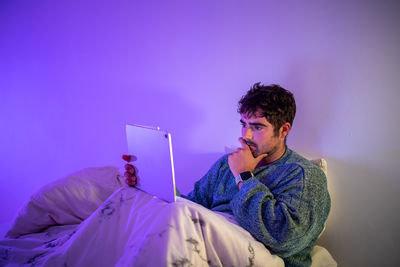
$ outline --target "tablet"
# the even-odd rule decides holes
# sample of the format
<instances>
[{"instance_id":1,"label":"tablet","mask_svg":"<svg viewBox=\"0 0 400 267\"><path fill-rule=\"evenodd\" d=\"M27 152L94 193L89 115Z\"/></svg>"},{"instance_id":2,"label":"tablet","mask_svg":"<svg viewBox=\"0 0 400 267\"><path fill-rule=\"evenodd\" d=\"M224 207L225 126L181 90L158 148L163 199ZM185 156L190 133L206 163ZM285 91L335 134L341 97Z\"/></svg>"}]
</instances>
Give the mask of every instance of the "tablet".
<instances>
[{"instance_id":1,"label":"tablet","mask_svg":"<svg viewBox=\"0 0 400 267\"><path fill-rule=\"evenodd\" d=\"M175 178L172 147L171 134L162 130L158 127L152 127L134 124L132 125L126 125L126 132L128 148L128 153L132 156L132 160L131 164L135 166L136 170L136 175L138 179L138 183L135 187L168 202L175 202L176 198L175 182Z\"/></svg>"}]
</instances>

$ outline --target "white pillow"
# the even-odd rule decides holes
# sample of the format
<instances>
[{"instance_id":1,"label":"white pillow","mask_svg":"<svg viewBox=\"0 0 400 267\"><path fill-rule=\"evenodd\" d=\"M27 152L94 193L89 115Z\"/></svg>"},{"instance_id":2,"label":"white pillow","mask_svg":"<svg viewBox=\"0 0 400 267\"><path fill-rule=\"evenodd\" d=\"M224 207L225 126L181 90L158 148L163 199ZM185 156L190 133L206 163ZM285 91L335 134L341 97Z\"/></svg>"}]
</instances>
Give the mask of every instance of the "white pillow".
<instances>
[{"instance_id":1,"label":"white pillow","mask_svg":"<svg viewBox=\"0 0 400 267\"><path fill-rule=\"evenodd\" d=\"M327 163L325 159L323 158L320 158L316 159L310 160L312 163L316 165L322 169L326 176L328 176L327 169ZM325 222L322 232L320 233L318 238L320 238L324 232L326 228L326 222Z\"/></svg>"},{"instance_id":2,"label":"white pillow","mask_svg":"<svg viewBox=\"0 0 400 267\"><path fill-rule=\"evenodd\" d=\"M55 181L43 187L31 197L19 212L10 229L7 233L5 237L12 238L16 238L22 235L32 233L39 232L52 225L57 225L78 224L91 215L98 207L102 203L118 188L122 186L117 167L100 167L98 168L88 168L81 170L66 177Z\"/></svg>"},{"instance_id":3,"label":"white pillow","mask_svg":"<svg viewBox=\"0 0 400 267\"><path fill-rule=\"evenodd\" d=\"M312 163L316 165L322 169L326 176L328 175L327 170L327 163L325 159L323 158L320 158L316 159L310 160Z\"/></svg>"}]
</instances>

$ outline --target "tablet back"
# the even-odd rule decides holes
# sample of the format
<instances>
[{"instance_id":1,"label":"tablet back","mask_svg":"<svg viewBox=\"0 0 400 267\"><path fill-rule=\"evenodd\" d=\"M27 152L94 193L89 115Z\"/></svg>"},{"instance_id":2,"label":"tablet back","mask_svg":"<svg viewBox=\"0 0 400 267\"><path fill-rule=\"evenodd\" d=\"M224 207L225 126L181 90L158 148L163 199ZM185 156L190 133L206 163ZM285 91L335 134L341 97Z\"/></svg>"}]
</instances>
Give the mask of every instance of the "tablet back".
<instances>
[{"instance_id":1,"label":"tablet back","mask_svg":"<svg viewBox=\"0 0 400 267\"><path fill-rule=\"evenodd\" d=\"M126 125L126 131L128 147L128 153L133 156L131 164L135 166L136 170L136 175L138 179L138 183L136 187L152 195L169 202L175 202L176 198L175 185L175 179L173 159L171 138L171 134L165 131L160 130L159 127L152 127L137 125Z\"/></svg>"}]
</instances>

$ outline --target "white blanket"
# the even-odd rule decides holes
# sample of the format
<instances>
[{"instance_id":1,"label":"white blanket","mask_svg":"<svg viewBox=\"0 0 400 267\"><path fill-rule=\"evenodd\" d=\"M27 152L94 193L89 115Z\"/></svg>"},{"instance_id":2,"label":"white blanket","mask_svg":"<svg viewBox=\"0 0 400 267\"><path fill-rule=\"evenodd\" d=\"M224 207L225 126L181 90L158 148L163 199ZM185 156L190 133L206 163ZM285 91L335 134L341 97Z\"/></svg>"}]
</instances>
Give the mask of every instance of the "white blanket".
<instances>
[{"instance_id":1,"label":"white blanket","mask_svg":"<svg viewBox=\"0 0 400 267\"><path fill-rule=\"evenodd\" d=\"M84 183L78 179L68 178L43 189L30 200L21 212L13 227L7 234L11 238L0 241L0 266L26 265L33 266L249 266L284 266L282 259L269 253L261 243L253 239L249 233L221 214L216 213L180 197L177 202L168 204L141 191L127 186L121 187L110 196L88 218L79 218L79 214L66 212L72 207L77 206L81 212L85 213L101 198L97 193L103 191L101 183L88 183L86 178ZM75 195L79 189L78 197L84 191L88 198L85 202L80 198L72 198L71 195ZM93 172L100 174L98 170L85 170L86 174ZM76 223L79 219L83 221L79 224L66 224L66 222ZM69 197L65 198L64 191L68 191ZM103 169L103 171L110 175L109 170ZM81 173L72 177L82 177ZM33 229L31 233L27 233L27 229ZM35 233L41 228L46 230ZM53 223L62 224L54 227ZM99 188L82 188L88 186ZM31 226L23 224L31 222ZM68 208L61 207L68 204ZM46 221L50 225L43 225ZM68 186L64 186L68 180Z\"/></svg>"},{"instance_id":2,"label":"white blanket","mask_svg":"<svg viewBox=\"0 0 400 267\"><path fill-rule=\"evenodd\" d=\"M176 203L167 203L132 187L120 186L118 169L110 167L83 170L44 187L28 201L15 220L5 239L0 241L0 266L178 266L284 266L283 260L277 256L270 254L263 244L257 241L245 230L236 224L233 218L227 214L214 212L180 197Z\"/></svg>"}]
</instances>

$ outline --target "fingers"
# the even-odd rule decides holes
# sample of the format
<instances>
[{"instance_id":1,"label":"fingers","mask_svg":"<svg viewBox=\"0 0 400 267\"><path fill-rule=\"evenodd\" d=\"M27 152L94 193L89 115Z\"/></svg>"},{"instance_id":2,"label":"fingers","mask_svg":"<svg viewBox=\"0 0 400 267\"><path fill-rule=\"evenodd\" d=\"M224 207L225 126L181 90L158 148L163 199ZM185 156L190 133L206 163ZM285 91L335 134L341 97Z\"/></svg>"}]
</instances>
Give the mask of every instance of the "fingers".
<instances>
[{"instance_id":1,"label":"fingers","mask_svg":"<svg viewBox=\"0 0 400 267\"><path fill-rule=\"evenodd\" d=\"M257 162L268 156L268 155L266 152L265 154L261 154L259 155L255 158L257 161Z\"/></svg>"},{"instance_id":2,"label":"fingers","mask_svg":"<svg viewBox=\"0 0 400 267\"><path fill-rule=\"evenodd\" d=\"M124 168L126 170L124 174L125 179L125 183L130 186L135 186L137 183L136 171L135 167L131 164L125 164ZM132 159L131 155L124 155L123 154L122 159L128 162L130 162Z\"/></svg>"},{"instance_id":3,"label":"fingers","mask_svg":"<svg viewBox=\"0 0 400 267\"><path fill-rule=\"evenodd\" d=\"M130 186L135 186L137 184L137 180L136 176L131 176L133 177L125 178L125 183Z\"/></svg>"},{"instance_id":4,"label":"fingers","mask_svg":"<svg viewBox=\"0 0 400 267\"><path fill-rule=\"evenodd\" d=\"M125 183L131 186L133 186L137 184L137 180L135 167L134 166L130 164L126 164L125 167L125 171L124 175L126 179L125 178Z\"/></svg>"},{"instance_id":5,"label":"fingers","mask_svg":"<svg viewBox=\"0 0 400 267\"><path fill-rule=\"evenodd\" d=\"M241 137L238 139L241 144L243 149L250 149L248 145L242 137Z\"/></svg>"},{"instance_id":6,"label":"fingers","mask_svg":"<svg viewBox=\"0 0 400 267\"><path fill-rule=\"evenodd\" d=\"M131 179L136 178L136 175L131 173L127 171L124 173L124 177L127 179Z\"/></svg>"},{"instance_id":7,"label":"fingers","mask_svg":"<svg viewBox=\"0 0 400 267\"><path fill-rule=\"evenodd\" d=\"M134 166L130 164L127 164L123 167L125 167L125 169L128 173L135 174L136 172L136 170Z\"/></svg>"},{"instance_id":8,"label":"fingers","mask_svg":"<svg viewBox=\"0 0 400 267\"><path fill-rule=\"evenodd\" d=\"M137 178L135 174L129 173L131 172L126 171L124 174L125 179L125 183L131 186L133 186L137 184Z\"/></svg>"}]
</instances>

